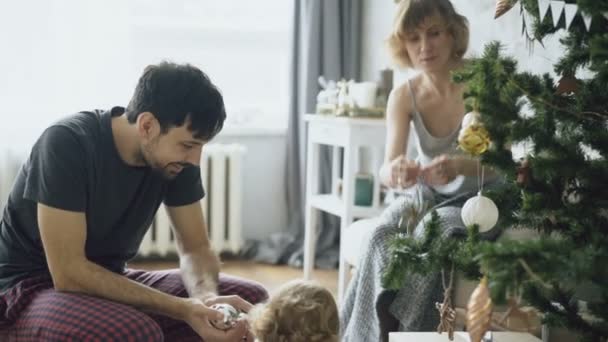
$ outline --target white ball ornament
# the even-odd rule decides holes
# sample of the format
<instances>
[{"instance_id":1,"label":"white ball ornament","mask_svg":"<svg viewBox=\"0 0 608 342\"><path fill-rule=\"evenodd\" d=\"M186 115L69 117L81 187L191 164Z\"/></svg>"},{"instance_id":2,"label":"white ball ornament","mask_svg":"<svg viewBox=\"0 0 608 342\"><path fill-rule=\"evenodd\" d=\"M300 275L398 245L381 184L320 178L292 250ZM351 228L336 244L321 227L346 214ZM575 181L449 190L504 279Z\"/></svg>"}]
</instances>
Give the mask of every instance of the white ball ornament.
<instances>
[{"instance_id":1,"label":"white ball ornament","mask_svg":"<svg viewBox=\"0 0 608 342\"><path fill-rule=\"evenodd\" d=\"M496 205L491 199L478 193L478 195L467 200L463 206L461 212L461 218L467 227L474 224L478 224L480 232L486 232L495 226L498 220L499 213Z\"/></svg>"}]
</instances>

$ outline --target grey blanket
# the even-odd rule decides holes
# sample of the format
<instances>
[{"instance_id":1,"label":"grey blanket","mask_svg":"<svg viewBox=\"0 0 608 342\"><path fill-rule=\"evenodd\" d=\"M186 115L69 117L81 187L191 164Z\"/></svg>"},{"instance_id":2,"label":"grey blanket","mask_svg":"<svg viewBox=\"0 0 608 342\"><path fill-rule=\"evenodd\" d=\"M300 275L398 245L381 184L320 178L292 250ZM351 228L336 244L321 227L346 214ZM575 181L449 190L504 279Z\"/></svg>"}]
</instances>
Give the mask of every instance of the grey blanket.
<instances>
[{"instance_id":1,"label":"grey blanket","mask_svg":"<svg viewBox=\"0 0 608 342\"><path fill-rule=\"evenodd\" d=\"M466 236L466 228L460 217L460 209L466 200L475 194L470 191L450 198L443 196L423 185L419 185L418 193L414 188L392 202L381 216L379 226L375 228L369 243L363 252L355 275L349 284L345 297L340 309L342 341L384 341L388 339L388 331L395 328L386 324L386 319L392 316L398 321L399 331L434 331L439 323L439 316L434 303L443 301L443 291L440 272L427 275L408 274L404 287L395 292L386 290L381 283L382 274L390 262L388 249L389 243L398 231L398 222L404 209L419 199L420 195L430 204L427 213L417 225L413 233L413 238L423 238L425 227L425 222L430 219L430 212L435 209L439 214L443 238L452 238ZM492 229L481 237L491 239L495 237L497 229Z\"/></svg>"}]
</instances>

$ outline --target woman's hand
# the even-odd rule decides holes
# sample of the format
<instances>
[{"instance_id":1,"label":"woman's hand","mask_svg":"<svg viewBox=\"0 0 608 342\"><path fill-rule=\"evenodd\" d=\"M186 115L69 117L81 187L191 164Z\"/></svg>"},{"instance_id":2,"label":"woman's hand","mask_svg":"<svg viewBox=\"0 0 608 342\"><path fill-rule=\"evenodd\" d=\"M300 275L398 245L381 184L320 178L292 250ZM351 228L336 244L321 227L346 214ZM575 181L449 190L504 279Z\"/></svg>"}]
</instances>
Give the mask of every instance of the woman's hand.
<instances>
[{"instance_id":1,"label":"woman's hand","mask_svg":"<svg viewBox=\"0 0 608 342\"><path fill-rule=\"evenodd\" d=\"M421 175L426 183L432 185L444 185L452 181L460 172L459 160L446 155L442 155L435 158L432 162L421 169Z\"/></svg>"},{"instance_id":2,"label":"woman's hand","mask_svg":"<svg viewBox=\"0 0 608 342\"><path fill-rule=\"evenodd\" d=\"M407 188L415 184L420 171L420 167L418 163L414 161L406 159L405 155L401 155L390 162L386 167L388 174L385 178L388 182L388 186L392 188L402 189Z\"/></svg>"}]
</instances>

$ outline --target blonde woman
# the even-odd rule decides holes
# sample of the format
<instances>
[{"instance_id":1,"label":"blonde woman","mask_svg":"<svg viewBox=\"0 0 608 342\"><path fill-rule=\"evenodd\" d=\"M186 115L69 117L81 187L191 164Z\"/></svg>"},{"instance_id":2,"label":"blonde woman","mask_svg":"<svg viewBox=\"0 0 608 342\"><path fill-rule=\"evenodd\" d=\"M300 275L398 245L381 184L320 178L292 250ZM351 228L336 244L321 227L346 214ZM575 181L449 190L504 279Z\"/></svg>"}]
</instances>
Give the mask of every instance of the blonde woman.
<instances>
[{"instance_id":1,"label":"blonde woman","mask_svg":"<svg viewBox=\"0 0 608 342\"><path fill-rule=\"evenodd\" d=\"M339 322L337 305L332 295L328 290L313 282L297 280L283 285L276 294L270 298L268 303L256 306L249 314L249 320L252 332L258 342L338 342Z\"/></svg>"},{"instance_id":2,"label":"blonde woman","mask_svg":"<svg viewBox=\"0 0 608 342\"><path fill-rule=\"evenodd\" d=\"M396 63L402 67L413 69L419 72L416 76L392 91L389 97L387 113L387 131L385 161L380 170L381 182L392 188L406 188L414 184L421 175L429 185L445 185L460 174L472 176L476 175L476 162L464 157L455 150L456 140L465 111L463 97L464 85L452 83L451 72L461 66L468 46L469 34L467 19L456 12L449 0L407 0L399 2L394 29L388 40L389 49ZM416 130L418 161L409 160L404 154L411 128Z\"/></svg>"},{"instance_id":3,"label":"blonde woman","mask_svg":"<svg viewBox=\"0 0 608 342\"><path fill-rule=\"evenodd\" d=\"M468 20L457 13L450 0L402 0L398 4L392 33L388 39L389 51L399 66L418 71L415 76L391 92L388 103L385 160L379 172L381 182L390 188L402 190L402 195L392 202L373 227L359 226L372 230L370 239L362 250L357 271L351 281L341 308L341 327L342 341L381 341L386 339L390 330L428 331L436 329L438 316L433 302L442 300L441 283L407 281L407 288L392 293L382 288L380 279L388 264L389 259L388 244L398 231L398 223L407 208L418 208L418 218L404 217L403 222L415 222L414 238L421 235L425 224L417 224L420 217L428 213L428 208L434 207L439 213L444 230L456 228L464 232L464 226L460 219L460 209L465 200L475 193L477 188L477 162L462 154L457 147L457 138L465 112L463 97L464 85L451 82L451 73L462 66L469 39ZM417 160L409 159L405 154L409 137L413 131ZM397 302L403 293L408 296L406 301Z\"/></svg>"}]
</instances>

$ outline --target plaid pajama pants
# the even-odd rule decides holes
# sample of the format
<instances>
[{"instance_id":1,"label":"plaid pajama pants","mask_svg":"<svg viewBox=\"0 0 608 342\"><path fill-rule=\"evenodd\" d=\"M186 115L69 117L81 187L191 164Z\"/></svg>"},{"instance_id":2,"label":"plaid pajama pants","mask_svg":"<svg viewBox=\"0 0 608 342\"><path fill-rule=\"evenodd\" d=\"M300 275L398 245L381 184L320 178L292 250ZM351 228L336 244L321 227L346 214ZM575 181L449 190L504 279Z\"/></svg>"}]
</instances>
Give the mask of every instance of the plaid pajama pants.
<instances>
[{"instance_id":1,"label":"plaid pajama pants","mask_svg":"<svg viewBox=\"0 0 608 342\"><path fill-rule=\"evenodd\" d=\"M144 313L130 306L90 296L79 294L61 293L54 290L51 279L46 276L27 279L20 282L12 288L0 294L0 341L7 341L142 341L202 341L186 323L164 316ZM187 293L184 287L178 270L157 271L151 272L132 270L127 270L124 275L133 280L172 295L186 297ZM254 304L267 300L268 294L261 284L240 278L220 274L219 295L237 295Z\"/></svg>"}]
</instances>

